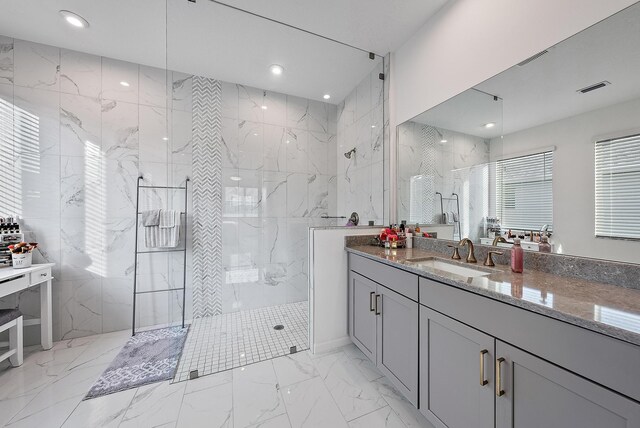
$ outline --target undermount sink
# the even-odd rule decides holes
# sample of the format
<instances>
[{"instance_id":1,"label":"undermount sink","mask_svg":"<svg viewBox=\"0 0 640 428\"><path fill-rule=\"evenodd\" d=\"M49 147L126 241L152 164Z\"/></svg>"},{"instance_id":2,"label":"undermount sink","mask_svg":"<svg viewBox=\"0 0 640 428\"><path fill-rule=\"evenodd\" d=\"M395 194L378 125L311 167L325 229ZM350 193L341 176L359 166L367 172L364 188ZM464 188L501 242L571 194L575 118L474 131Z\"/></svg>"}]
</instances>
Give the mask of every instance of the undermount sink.
<instances>
[{"instance_id":1,"label":"undermount sink","mask_svg":"<svg viewBox=\"0 0 640 428\"><path fill-rule=\"evenodd\" d=\"M406 259L405 264L421 270L437 270L464 277L470 278L490 275L492 273L486 271L463 266L458 263L448 261L434 257L427 257L423 258Z\"/></svg>"}]
</instances>

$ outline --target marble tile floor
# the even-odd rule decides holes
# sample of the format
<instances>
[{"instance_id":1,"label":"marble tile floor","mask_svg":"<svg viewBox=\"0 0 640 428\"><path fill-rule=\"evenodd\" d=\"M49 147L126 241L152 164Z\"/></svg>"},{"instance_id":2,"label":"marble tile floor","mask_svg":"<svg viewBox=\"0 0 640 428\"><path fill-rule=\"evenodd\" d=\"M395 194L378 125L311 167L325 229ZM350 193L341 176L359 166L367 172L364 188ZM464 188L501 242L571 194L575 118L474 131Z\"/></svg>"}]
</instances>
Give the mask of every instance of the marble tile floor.
<instances>
[{"instance_id":1,"label":"marble tile floor","mask_svg":"<svg viewBox=\"0 0 640 428\"><path fill-rule=\"evenodd\" d=\"M289 354L291 347L295 346L297 351L308 350L308 301L303 301L230 313L197 319L192 322L174 381L178 382L188 380L190 371L197 370L199 377ZM274 325L284 325L283 330L275 330Z\"/></svg>"},{"instance_id":2,"label":"marble tile floor","mask_svg":"<svg viewBox=\"0 0 640 428\"><path fill-rule=\"evenodd\" d=\"M315 355L307 351L277 358L179 383L162 382L86 401L81 401L87 390L127 340L129 333L124 331L59 342L50 351L39 351L37 347L28 348L24 365L16 369L0 364L0 426L19 427L208 427L246 428L265 427L285 428L384 427L432 427L409 402L405 400L355 346L351 345L329 352Z\"/></svg>"}]
</instances>

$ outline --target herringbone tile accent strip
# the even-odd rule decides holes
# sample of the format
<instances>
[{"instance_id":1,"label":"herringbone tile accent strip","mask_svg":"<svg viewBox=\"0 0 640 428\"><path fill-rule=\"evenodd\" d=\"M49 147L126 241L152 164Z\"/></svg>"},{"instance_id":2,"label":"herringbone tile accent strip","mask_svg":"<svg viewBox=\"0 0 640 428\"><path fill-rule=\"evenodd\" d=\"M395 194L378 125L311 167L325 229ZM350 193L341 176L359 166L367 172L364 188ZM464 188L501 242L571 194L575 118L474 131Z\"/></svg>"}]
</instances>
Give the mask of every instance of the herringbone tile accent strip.
<instances>
[{"instance_id":1,"label":"herringbone tile accent strip","mask_svg":"<svg viewBox=\"0 0 640 428\"><path fill-rule=\"evenodd\" d=\"M435 128L424 124L420 128L419 140L422 146L422 150L421 174L427 177L423 188L422 201L422 212L425 214L422 220L426 223L431 223L434 221L435 191L435 179L437 175L435 166L436 162L436 139L437 137Z\"/></svg>"},{"instance_id":2,"label":"herringbone tile accent strip","mask_svg":"<svg viewBox=\"0 0 640 428\"><path fill-rule=\"evenodd\" d=\"M221 86L219 81L194 75L193 80L193 117L192 121L193 141L193 265L193 315L197 318L220 314L222 307L222 215L223 211L222 188L221 110Z\"/></svg>"}]
</instances>

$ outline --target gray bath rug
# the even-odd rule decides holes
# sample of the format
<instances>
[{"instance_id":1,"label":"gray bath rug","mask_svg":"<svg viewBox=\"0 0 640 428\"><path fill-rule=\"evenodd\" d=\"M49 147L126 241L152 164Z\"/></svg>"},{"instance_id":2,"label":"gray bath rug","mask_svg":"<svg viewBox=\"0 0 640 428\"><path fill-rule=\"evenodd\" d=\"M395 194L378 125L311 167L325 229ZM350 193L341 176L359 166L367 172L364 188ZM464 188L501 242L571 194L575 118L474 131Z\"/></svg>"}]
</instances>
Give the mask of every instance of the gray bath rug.
<instances>
[{"instance_id":1,"label":"gray bath rug","mask_svg":"<svg viewBox=\"0 0 640 428\"><path fill-rule=\"evenodd\" d=\"M113 361L91 388L83 400L102 396L173 378L186 340L188 330L188 326L184 328L178 327L171 327L140 332L131 337Z\"/></svg>"}]
</instances>

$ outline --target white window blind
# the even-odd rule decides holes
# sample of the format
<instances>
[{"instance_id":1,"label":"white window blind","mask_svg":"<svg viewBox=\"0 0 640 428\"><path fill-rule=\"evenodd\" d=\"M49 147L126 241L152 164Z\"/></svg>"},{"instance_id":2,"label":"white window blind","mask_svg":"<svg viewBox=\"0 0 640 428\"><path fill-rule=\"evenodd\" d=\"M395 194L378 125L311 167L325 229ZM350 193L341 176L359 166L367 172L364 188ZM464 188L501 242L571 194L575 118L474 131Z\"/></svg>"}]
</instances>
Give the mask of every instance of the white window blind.
<instances>
[{"instance_id":1,"label":"white window blind","mask_svg":"<svg viewBox=\"0 0 640 428\"><path fill-rule=\"evenodd\" d=\"M545 223L552 231L553 215L552 178L553 151L540 153L496 161L496 215L501 221L501 227L520 230L539 230Z\"/></svg>"},{"instance_id":2,"label":"white window blind","mask_svg":"<svg viewBox=\"0 0 640 428\"><path fill-rule=\"evenodd\" d=\"M640 239L640 134L628 137L596 142L595 147L595 235L601 237Z\"/></svg>"}]
</instances>

